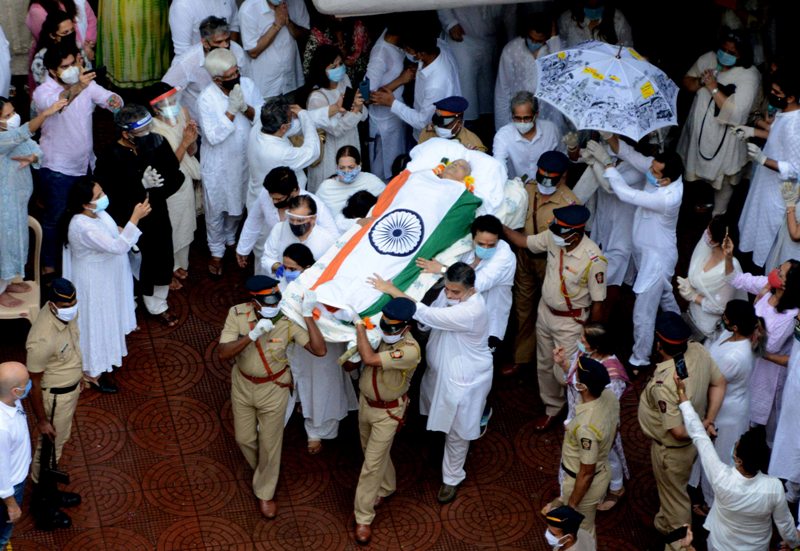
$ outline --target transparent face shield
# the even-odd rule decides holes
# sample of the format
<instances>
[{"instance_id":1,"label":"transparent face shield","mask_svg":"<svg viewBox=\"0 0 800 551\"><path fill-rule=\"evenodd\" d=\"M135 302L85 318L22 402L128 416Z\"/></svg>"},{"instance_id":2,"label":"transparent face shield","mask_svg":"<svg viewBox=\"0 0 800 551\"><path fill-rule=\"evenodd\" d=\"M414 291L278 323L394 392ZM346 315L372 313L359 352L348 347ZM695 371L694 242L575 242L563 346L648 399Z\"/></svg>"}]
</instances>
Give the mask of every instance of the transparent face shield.
<instances>
[{"instance_id":1,"label":"transparent face shield","mask_svg":"<svg viewBox=\"0 0 800 551\"><path fill-rule=\"evenodd\" d=\"M179 88L174 88L152 100L150 104L156 111L159 117L169 124L173 126L177 124L179 116L181 112L181 105L180 100L181 94Z\"/></svg>"}]
</instances>

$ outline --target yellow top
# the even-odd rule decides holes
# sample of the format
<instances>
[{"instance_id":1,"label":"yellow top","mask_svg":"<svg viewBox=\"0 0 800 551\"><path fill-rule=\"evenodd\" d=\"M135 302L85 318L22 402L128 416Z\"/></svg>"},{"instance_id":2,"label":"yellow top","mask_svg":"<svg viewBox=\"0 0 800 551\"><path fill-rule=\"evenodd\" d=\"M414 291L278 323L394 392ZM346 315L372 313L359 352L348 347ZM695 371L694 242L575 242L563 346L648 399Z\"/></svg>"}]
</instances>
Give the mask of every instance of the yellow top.
<instances>
[{"instance_id":1,"label":"yellow top","mask_svg":"<svg viewBox=\"0 0 800 551\"><path fill-rule=\"evenodd\" d=\"M26 342L28 371L32 373L43 373L42 388L60 388L69 387L82 379L82 359L79 340L79 333L77 317L68 323L64 323L57 318L47 304L40 312L31 328Z\"/></svg>"}]
</instances>

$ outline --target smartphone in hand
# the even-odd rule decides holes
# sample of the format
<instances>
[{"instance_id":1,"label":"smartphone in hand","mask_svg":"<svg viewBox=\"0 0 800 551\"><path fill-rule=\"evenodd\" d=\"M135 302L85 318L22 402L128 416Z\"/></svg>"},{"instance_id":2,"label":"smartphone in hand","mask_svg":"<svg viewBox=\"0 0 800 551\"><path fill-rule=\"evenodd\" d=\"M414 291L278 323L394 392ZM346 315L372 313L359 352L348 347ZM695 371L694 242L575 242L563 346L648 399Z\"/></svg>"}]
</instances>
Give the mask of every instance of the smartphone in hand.
<instances>
[{"instance_id":1,"label":"smartphone in hand","mask_svg":"<svg viewBox=\"0 0 800 551\"><path fill-rule=\"evenodd\" d=\"M358 89L365 104L369 103L370 93L371 92L370 87L370 79L365 77L363 81L359 84Z\"/></svg>"},{"instance_id":2,"label":"smartphone in hand","mask_svg":"<svg viewBox=\"0 0 800 551\"><path fill-rule=\"evenodd\" d=\"M343 107L345 111L349 111L352 109L355 98L355 90L351 87L347 87L344 93L343 103Z\"/></svg>"}]
</instances>

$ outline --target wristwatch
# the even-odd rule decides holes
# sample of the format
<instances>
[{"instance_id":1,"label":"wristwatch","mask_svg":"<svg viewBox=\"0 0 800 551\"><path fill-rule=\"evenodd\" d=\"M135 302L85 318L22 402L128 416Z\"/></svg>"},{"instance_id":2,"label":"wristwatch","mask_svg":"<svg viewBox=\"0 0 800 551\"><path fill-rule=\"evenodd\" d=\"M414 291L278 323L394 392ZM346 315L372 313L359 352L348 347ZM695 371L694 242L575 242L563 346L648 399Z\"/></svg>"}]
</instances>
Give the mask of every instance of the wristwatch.
<instances>
[{"instance_id":1,"label":"wristwatch","mask_svg":"<svg viewBox=\"0 0 800 551\"><path fill-rule=\"evenodd\" d=\"M443 265L440 270L441 275L442 274L446 274L448 267Z\"/></svg>"},{"instance_id":2,"label":"wristwatch","mask_svg":"<svg viewBox=\"0 0 800 551\"><path fill-rule=\"evenodd\" d=\"M715 87L711 92L711 94L712 96L717 94L719 92L719 88L717 88Z\"/></svg>"}]
</instances>

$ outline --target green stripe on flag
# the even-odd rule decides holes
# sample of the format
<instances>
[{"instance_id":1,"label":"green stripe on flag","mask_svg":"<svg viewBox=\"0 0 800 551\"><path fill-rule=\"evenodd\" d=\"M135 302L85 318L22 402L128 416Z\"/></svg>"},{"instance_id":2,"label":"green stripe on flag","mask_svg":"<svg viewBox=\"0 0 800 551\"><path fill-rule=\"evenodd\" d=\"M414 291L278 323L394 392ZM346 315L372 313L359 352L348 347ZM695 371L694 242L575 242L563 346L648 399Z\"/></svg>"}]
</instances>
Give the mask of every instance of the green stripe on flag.
<instances>
[{"instance_id":1,"label":"green stripe on flag","mask_svg":"<svg viewBox=\"0 0 800 551\"><path fill-rule=\"evenodd\" d=\"M405 291L417 278L421 270L416 264L416 258L432 259L468 233L475 216L475 211L483 201L466 189L455 202L435 229L402 271L393 278L393 283L400 291ZM384 293L374 304L358 314L362 317L370 317L381 311L384 305L393 297Z\"/></svg>"}]
</instances>

